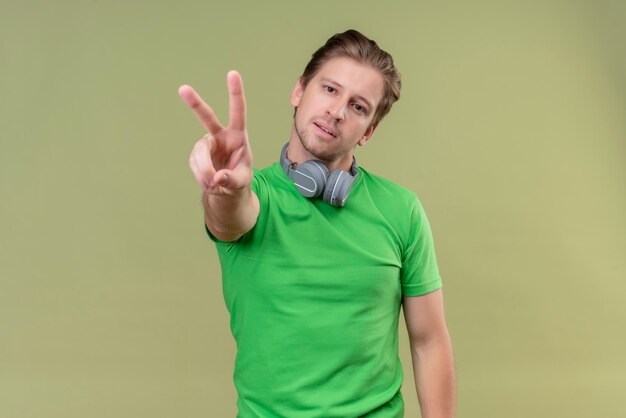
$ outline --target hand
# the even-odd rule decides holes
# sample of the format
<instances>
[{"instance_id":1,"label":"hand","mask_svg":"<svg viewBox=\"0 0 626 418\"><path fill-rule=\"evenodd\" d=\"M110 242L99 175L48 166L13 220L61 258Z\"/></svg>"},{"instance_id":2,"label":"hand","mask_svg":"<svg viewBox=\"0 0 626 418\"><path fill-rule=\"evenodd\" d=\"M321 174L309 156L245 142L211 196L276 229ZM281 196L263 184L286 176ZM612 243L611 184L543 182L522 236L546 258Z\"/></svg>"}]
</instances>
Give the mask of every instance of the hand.
<instances>
[{"instance_id":1,"label":"hand","mask_svg":"<svg viewBox=\"0 0 626 418\"><path fill-rule=\"evenodd\" d=\"M230 121L227 127L222 126L213 111L190 86L184 85L179 88L178 92L183 101L188 105L208 131L206 135L197 141L189 157L189 165L197 181L205 192L216 195L233 195L245 188L251 183L253 175L252 168L252 154L245 125L245 114L246 108L241 75L235 71L230 71L227 76L230 107Z\"/></svg>"}]
</instances>

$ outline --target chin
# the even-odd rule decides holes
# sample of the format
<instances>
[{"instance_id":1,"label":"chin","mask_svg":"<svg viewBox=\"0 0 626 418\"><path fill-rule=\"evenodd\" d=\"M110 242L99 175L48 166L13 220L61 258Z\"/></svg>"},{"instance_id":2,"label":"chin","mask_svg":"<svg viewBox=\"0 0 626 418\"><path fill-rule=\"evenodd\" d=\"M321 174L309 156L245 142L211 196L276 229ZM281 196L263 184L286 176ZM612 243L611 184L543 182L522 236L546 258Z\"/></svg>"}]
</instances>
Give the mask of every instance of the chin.
<instances>
[{"instance_id":1,"label":"chin","mask_svg":"<svg viewBox=\"0 0 626 418\"><path fill-rule=\"evenodd\" d=\"M304 150L314 157L314 159L327 163L331 163L340 158L343 152L339 149L336 148L338 139L330 140L319 138L310 132L306 133L301 131L296 122L295 130L299 140Z\"/></svg>"},{"instance_id":2,"label":"chin","mask_svg":"<svg viewBox=\"0 0 626 418\"><path fill-rule=\"evenodd\" d=\"M321 143L320 144L321 140L312 140L314 141L304 140L304 141L300 138L303 148L316 159L325 162L331 162L335 160L337 155L337 150L325 146L326 144Z\"/></svg>"}]
</instances>

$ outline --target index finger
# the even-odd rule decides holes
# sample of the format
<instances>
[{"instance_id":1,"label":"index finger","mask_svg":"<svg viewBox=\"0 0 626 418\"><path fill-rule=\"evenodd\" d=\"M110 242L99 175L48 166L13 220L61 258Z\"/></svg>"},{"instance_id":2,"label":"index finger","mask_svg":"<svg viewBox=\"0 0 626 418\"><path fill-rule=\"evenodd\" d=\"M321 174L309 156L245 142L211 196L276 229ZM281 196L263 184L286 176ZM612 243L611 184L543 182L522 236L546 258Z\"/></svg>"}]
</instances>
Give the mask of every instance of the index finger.
<instances>
[{"instance_id":1,"label":"index finger","mask_svg":"<svg viewBox=\"0 0 626 418\"><path fill-rule=\"evenodd\" d=\"M184 85L179 88L178 93L181 98L191 109L196 115L202 124L214 135L221 131L222 127L213 111L194 90L191 86Z\"/></svg>"},{"instance_id":2,"label":"index finger","mask_svg":"<svg viewBox=\"0 0 626 418\"><path fill-rule=\"evenodd\" d=\"M246 106L243 90L243 83L240 74L236 71L230 71L227 75L227 79L230 103L230 120L229 127L242 131L245 130Z\"/></svg>"}]
</instances>

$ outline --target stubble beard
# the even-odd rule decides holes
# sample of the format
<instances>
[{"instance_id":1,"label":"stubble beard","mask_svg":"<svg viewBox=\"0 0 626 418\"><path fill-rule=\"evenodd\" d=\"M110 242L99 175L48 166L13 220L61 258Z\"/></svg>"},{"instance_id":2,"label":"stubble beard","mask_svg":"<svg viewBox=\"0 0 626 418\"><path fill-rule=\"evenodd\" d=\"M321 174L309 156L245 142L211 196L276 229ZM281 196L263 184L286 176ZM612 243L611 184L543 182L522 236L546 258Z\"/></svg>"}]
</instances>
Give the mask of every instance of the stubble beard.
<instances>
[{"instance_id":1,"label":"stubble beard","mask_svg":"<svg viewBox=\"0 0 626 418\"><path fill-rule=\"evenodd\" d=\"M339 149L323 150L324 149L314 148L315 140L309 137L315 134L311 134L308 136L304 133L298 125L297 112L297 108L294 117L294 125L296 133L301 143L303 148L310 154L314 156L317 160L321 161L327 165L331 164L341 158L343 152Z\"/></svg>"}]
</instances>

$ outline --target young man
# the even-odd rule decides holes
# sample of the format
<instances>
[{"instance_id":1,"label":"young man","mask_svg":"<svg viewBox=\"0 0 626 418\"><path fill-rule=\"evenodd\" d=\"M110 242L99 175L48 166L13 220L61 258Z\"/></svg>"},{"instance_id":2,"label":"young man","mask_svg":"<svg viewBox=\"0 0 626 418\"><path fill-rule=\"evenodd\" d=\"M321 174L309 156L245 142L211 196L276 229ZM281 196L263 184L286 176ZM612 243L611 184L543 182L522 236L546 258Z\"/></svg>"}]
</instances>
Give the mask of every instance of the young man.
<instances>
[{"instance_id":1,"label":"young man","mask_svg":"<svg viewBox=\"0 0 626 418\"><path fill-rule=\"evenodd\" d=\"M281 153L280 161L261 171L252 169L252 154L245 127L245 101L239 73L229 72L230 124L222 127L211 109L190 86L181 86L179 94L209 131L194 147L188 162L203 192L204 215L207 231L216 244L222 268L225 301L231 315L231 329L238 348L234 377L238 396L239 417L402 417L404 407L401 393L402 371L398 356L398 313L402 304L411 342L414 376L423 418L454 417L454 377L451 344L444 318L441 284L428 220L415 194L356 165L354 147L365 145L392 104L399 98L400 78L390 55L356 30L334 35L315 53L291 93L291 103L296 108L290 138Z\"/></svg>"}]
</instances>

